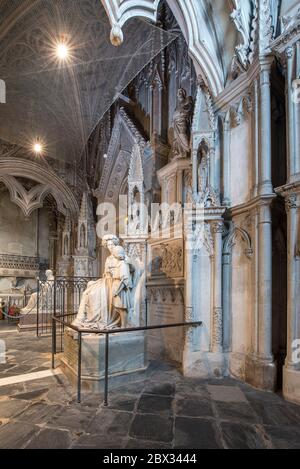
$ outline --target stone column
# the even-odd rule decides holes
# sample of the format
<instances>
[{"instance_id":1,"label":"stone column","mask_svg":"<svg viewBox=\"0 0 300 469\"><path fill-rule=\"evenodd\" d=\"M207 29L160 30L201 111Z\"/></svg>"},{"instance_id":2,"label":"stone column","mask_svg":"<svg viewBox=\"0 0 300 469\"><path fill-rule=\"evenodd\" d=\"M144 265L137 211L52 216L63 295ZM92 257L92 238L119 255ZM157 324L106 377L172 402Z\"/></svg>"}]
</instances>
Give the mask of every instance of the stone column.
<instances>
[{"instance_id":1,"label":"stone column","mask_svg":"<svg viewBox=\"0 0 300 469\"><path fill-rule=\"evenodd\" d=\"M213 224L214 244L213 271L213 319L212 342L212 353L223 353L223 321L222 298L222 245L223 223L222 221Z\"/></svg>"},{"instance_id":2,"label":"stone column","mask_svg":"<svg viewBox=\"0 0 300 469\"><path fill-rule=\"evenodd\" d=\"M254 149L253 168L254 181L253 185L252 194L253 198L257 197L258 193L258 186L259 164L259 84L257 78L254 83L254 104L253 125L253 145Z\"/></svg>"},{"instance_id":3,"label":"stone column","mask_svg":"<svg viewBox=\"0 0 300 469\"><path fill-rule=\"evenodd\" d=\"M295 173L295 149L294 126L294 106L292 94L293 90L292 86L293 78L294 50L293 47L288 47L286 50L287 70L286 73L286 99L287 121L287 133L288 155L288 183L292 179Z\"/></svg>"},{"instance_id":4,"label":"stone column","mask_svg":"<svg viewBox=\"0 0 300 469\"><path fill-rule=\"evenodd\" d=\"M272 183L271 167L271 101L270 74L273 57L267 56L261 59L259 117L260 121L259 144L258 185L258 208L257 247L258 250L257 259L258 286L257 291L257 321L255 334L257 338L255 350L251 354L246 357L245 372L246 381L254 386L267 390L274 390L276 381L276 367L274 363L272 352L272 224L271 205L274 195Z\"/></svg>"},{"instance_id":5,"label":"stone column","mask_svg":"<svg viewBox=\"0 0 300 469\"><path fill-rule=\"evenodd\" d=\"M186 278L185 286L185 322L190 322L194 321L194 313L193 290L193 252L194 254L193 245L193 234L189 228L186 234L185 245L185 280ZM193 328L189 328L185 330L185 339L183 357L183 366L185 370L189 369L191 359L190 355L192 351L193 347ZM189 214L188 217L192 216L192 214Z\"/></svg>"},{"instance_id":6,"label":"stone column","mask_svg":"<svg viewBox=\"0 0 300 469\"><path fill-rule=\"evenodd\" d=\"M292 358L293 351L292 344L295 339L298 339L297 334L297 272L296 260L297 230L297 194L289 194L286 200L287 221L288 245L287 274L287 349L286 368L293 368L294 366Z\"/></svg>"},{"instance_id":7,"label":"stone column","mask_svg":"<svg viewBox=\"0 0 300 469\"><path fill-rule=\"evenodd\" d=\"M258 319L258 355L261 359L271 361L273 360L272 351L272 221L270 203L260 205L259 209L258 232L258 250L259 254L258 263L258 308L259 312Z\"/></svg>"},{"instance_id":8,"label":"stone column","mask_svg":"<svg viewBox=\"0 0 300 469\"><path fill-rule=\"evenodd\" d=\"M230 149L231 127L231 119L230 112L229 110L224 120L223 127L223 206L230 206L231 202L230 201Z\"/></svg>"},{"instance_id":9,"label":"stone column","mask_svg":"<svg viewBox=\"0 0 300 469\"><path fill-rule=\"evenodd\" d=\"M264 57L261 62L260 83L260 139L259 178L259 195L272 194L273 192L271 172L271 93L270 74L273 57Z\"/></svg>"},{"instance_id":10,"label":"stone column","mask_svg":"<svg viewBox=\"0 0 300 469\"><path fill-rule=\"evenodd\" d=\"M276 386L276 367L274 363L272 352L272 228L271 205L272 195L271 200L261 201L258 207L257 260L257 320L255 324L255 335L257 339L253 345L253 351L246 357L245 370L245 377L247 382L256 387L266 390L274 391Z\"/></svg>"},{"instance_id":11,"label":"stone column","mask_svg":"<svg viewBox=\"0 0 300 469\"><path fill-rule=\"evenodd\" d=\"M198 157L198 151L195 149L193 149L192 154L192 180L193 188L192 186L193 194L196 195L197 195L198 191L198 160L197 155Z\"/></svg>"},{"instance_id":12,"label":"stone column","mask_svg":"<svg viewBox=\"0 0 300 469\"><path fill-rule=\"evenodd\" d=\"M223 330L223 347L224 351L229 351L231 343L231 310L230 306L231 298L230 291L231 293L231 252L228 251L223 253L223 303L222 301L223 307L223 321L224 325Z\"/></svg>"},{"instance_id":13,"label":"stone column","mask_svg":"<svg viewBox=\"0 0 300 469\"><path fill-rule=\"evenodd\" d=\"M297 349L299 349L300 328L299 309L299 260L297 250L298 224L299 222L297 212L297 194L290 192L286 194L286 206L288 222L288 239L287 280L288 284L287 317L287 355L285 365L283 371L283 393L285 398L294 402L300 404L300 364L298 360L299 352L297 354ZM293 356L295 352L295 357Z\"/></svg>"},{"instance_id":14,"label":"stone column","mask_svg":"<svg viewBox=\"0 0 300 469\"><path fill-rule=\"evenodd\" d=\"M294 109L295 131L295 143L294 147L295 155L295 174L300 175L300 102L295 102L294 105ZM296 48L296 76L300 78L300 42L298 42ZM297 180L300 177L298 176Z\"/></svg>"}]
</instances>

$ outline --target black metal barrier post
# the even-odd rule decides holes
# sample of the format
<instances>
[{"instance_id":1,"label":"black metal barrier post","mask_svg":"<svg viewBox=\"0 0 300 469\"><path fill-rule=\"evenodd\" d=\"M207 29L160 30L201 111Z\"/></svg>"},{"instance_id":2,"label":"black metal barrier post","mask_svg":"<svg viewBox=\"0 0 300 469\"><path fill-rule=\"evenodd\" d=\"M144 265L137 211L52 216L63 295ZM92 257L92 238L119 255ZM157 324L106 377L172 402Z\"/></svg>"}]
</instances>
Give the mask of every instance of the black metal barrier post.
<instances>
[{"instance_id":1,"label":"black metal barrier post","mask_svg":"<svg viewBox=\"0 0 300 469\"><path fill-rule=\"evenodd\" d=\"M55 363L56 345L56 322L52 317L52 369L56 368L55 367Z\"/></svg>"},{"instance_id":2,"label":"black metal barrier post","mask_svg":"<svg viewBox=\"0 0 300 469\"><path fill-rule=\"evenodd\" d=\"M40 303L39 299L40 295L40 280L38 276L37 278L37 301L36 306L37 310L36 323L36 335L38 338L39 334L39 325Z\"/></svg>"},{"instance_id":3,"label":"black metal barrier post","mask_svg":"<svg viewBox=\"0 0 300 469\"><path fill-rule=\"evenodd\" d=\"M81 401L81 372L82 352L82 333L80 332L78 332L78 368L77 387L77 402L80 403Z\"/></svg>"},{"instance_id":4,"label":"black metal barrier post","mask_svg":"<svg viewBox=\"0 0 300 469\"><path fill-rule=\"evenodd\" d=\"M108 374L109 354L109 334L106 334L105 341L105 373L104 392L104 406L108 406Z\"/></svg>"}]
</instances>

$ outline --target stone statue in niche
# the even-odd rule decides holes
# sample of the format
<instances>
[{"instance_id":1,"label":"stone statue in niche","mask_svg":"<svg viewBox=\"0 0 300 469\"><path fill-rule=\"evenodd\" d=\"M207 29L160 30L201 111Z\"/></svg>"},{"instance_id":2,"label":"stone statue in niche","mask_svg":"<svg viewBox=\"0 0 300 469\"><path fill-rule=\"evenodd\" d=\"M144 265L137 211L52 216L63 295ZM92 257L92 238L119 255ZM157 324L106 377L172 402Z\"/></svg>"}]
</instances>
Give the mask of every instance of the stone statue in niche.
<instances>
[{"instance_id":1,"label":"stone statue in niche","mask_svg":"<svg viewBox=\"0 0 300 469\"><path fill-rule=\"evenodd\" d=\"M199 149L199 154L198 159L199 163L198 170L198 191L200 194L204 194L209 184L208 178L209 174L208 148L206 147L205 143L202 143Z\"/></svg>"},{"instance_id":2,"label":"stone statue in niche","mask_svg":"<svg viewBox=\"0 0 300 469\"><path fill-rule=\"evenodd\" d=\"M96 281L90 282L87 288L83 294L78 313L73 325L82 328L95 329L99 330L103 329L124 328L132 315L132 311L134 303L134 294L136 286L135 277L135 268L127 256L117 237L112 235L108 235L103 238L103 245L109 250L110 254L106 260L103 277Z\"/></svg>"},{"instance_id":3,"label":"stone statue in niche","mask_svg":"<svg viewBox=\"0 0 300 469\"><path fill-rule=\"evenodd\" d=\"M171 156L172 160L176 159L185 158L189 155L190 151L190 131L192 118L193 106L193 101L192 97L187 97L186 91L180 87L177 94L177 106L174 113L173 120L174 138L172 147Z\"/></svg>"}]
</instances>

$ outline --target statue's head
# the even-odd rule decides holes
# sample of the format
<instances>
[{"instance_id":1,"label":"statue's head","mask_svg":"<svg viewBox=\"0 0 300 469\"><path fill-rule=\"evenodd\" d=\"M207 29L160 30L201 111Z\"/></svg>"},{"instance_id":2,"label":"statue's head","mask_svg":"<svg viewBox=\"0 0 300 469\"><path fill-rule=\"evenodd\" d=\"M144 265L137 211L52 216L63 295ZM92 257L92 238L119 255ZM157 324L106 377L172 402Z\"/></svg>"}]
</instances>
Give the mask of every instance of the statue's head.
<instances>
[{"instance_id":1,"label":"statue's head","mask_svg":"<svg viewBox=\"0 0 300 469\"><path fill-rule=\"evenodd\" d=\"M187 96L186 91L182 88L180 88L177 93L177 97L179 102L181 102L185 101Z\"/></svg>"},{"instance_id":2,"label":"statue's head","mask_svg":"<svg viewBox=\"0 0 300 469\"><path fill-rule=\"evenodd\" d=\"M53 271L49 269L50 270L46 270L46 272L45 272L47 280L53 280L54 278Z\"/></svg>"},{"instance_id":3,"label":"statue's head","mask_svg":"<svg viewBox=\"0 0 300 469\"><path fill-rule=\"evenodd\" d=\"M17 278L16 277L12 277L11 281L11 285L12 287L16 287L17 285Z\"/></svg>"},{"instance_id":4,"label":"statue's head","mask_svg":"<svg viewBox=\"0 0 300 469\"><path fill-rule=\"evenodd\" d=\"M120 241L118 237L114 235L105 235L102 239L102 245L106 248L110 250L115 246L118 246L120 243Z\"/></svg>"},{"instance_id":5,"label":"statue's head","mask_svg":"<svg viewBox=\"0 0 300 469\"><path fill-rule=\"evenodd\" d=\"M124 260L126 255L123 247L119 245L120 246L115 246L113 250L113 254L116 258L120 260Z\"/></svg>"}]
</instances>

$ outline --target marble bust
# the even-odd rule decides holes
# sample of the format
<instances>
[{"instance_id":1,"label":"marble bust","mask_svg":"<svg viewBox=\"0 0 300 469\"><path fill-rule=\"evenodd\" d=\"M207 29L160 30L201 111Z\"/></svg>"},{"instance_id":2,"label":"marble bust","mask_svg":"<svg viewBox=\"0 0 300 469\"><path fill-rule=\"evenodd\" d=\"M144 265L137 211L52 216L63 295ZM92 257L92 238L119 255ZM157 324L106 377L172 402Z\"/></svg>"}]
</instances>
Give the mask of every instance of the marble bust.
<instances>
[{"instance_id":1,"label":"marble bust","mask_svg":"<svg viewBox=\"0 0 300 469\"><path fill-rule=\"evenodd\" d=\"M87 288L83 294L77 316L73 323L76 327L85 328L100 329L122 328L126 327L134 299L133 296L133 273L134 269L126 255L124 249L120 244L119 239L114 236L108 235L103 238L103 245L109 250L110 254L106 260L103 277L96 281L89 282Z\"/></svg>"}]
</instances>

